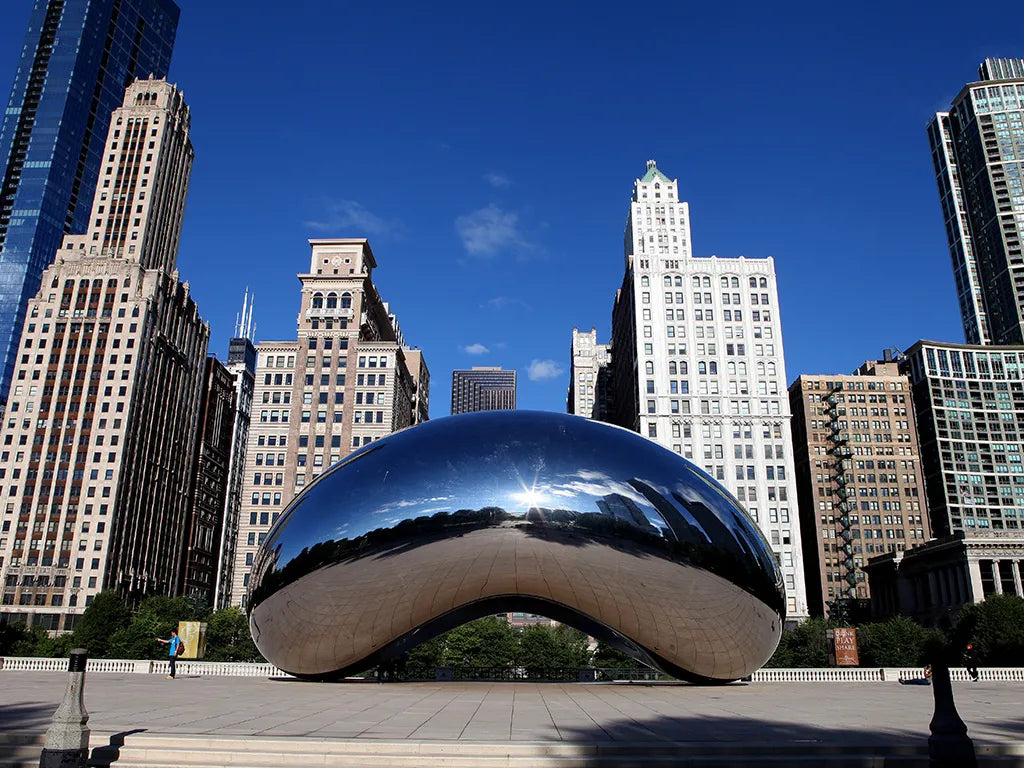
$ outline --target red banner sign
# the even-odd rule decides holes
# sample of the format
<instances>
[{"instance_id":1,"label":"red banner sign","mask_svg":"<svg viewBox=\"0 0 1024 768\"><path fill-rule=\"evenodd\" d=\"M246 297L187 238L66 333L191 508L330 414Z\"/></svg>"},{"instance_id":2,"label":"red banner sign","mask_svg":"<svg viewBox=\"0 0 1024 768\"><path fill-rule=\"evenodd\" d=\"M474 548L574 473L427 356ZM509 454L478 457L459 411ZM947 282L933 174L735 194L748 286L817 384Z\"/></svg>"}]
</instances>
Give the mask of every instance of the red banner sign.
<instances>
[{"instance_id":1,"label":"red banner sign","mask_svg":"<svg viewBox=\"0 0 1024 768\"><path fill-rule=\"evenodd\" d=\"M836 628L834 631L834 637L836 657L836 663L840 666L857 666L859 662L856 633L856 628Z\"/></svg>"}]
</instances>

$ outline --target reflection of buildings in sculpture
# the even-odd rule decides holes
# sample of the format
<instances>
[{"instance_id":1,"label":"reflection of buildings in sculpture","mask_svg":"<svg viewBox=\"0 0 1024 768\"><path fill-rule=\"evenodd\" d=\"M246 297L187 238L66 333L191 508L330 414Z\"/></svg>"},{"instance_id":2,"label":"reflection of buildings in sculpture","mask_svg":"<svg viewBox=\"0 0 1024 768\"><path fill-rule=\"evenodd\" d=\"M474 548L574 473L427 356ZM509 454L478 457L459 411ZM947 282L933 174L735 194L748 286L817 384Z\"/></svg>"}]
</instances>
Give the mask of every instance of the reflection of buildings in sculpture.
<instances>
[{"instance_id":1,"label":"reflection of buildings in sculpture","mask_svg":"<svg viewBox=\"0 0 1024 768\"><path fill-rule=\"evenodd\" d=\"M612 493L596 500L596 504L603 514L625 521L642 530L654 534L659 534L659 529L650 523L646 516L634 500L620 493Z\"/></svg>"},{"instance_id":2,"label":"reflection of buildings in sculpture","mask_svg":"<svg viewBox=\"0 0 1024 768\"><path fill-rule=\"evenodd\" d=\"M67 235L35 298L30 301L4 431L3 463L13 481L2 520L13 532L3 534L3 611L34 612L43 627L67 630L98 591L113 588L133 599L148 594L175 594L180 590L201 390L209 331L175 266L192 160L189 110L176 88L162 80L139 80L129 86L111 122L89 229L84 235Z\"/></svg>"},{"instance_id":3,"label":"reflection of buildings in sculpture","mask_svg":"<svg viewBox=\"0 0 1024 768\"><path fill-rule=\"evenodd\" d=\"M98 1L37 0L22 7L33 6L0 135L0 400L8 397L28 303L40 288L43 271L51 264L65 234L90 231L91 214L104 162L111 114L122 105L125 87L136 78L165 78L168 72L180 10L173 0L105 0Z\"/></svg>"},{"instance_id":4,"label":"reflection of buildings in sculpture","mask_svg":"<svg viewBox=\"0 0 1024 768\"><path fill-rule=\"evenodd\" d=\"M451 415L473 412L496 410L514 410L516 406L516 370L504 370L499 367L475 366L469 370L454 370L452 376Z\"/></svg>"},{"instance_id":5,"label":"reflection of buildings in sculpture","mask_svg":"<svg viewBox=\"0 0 1024 768\"><path fill-rule=\"evenodd\" d=\"M429 374L420 351L407 349L400 340L395 316L379 295L371 277L376 261L367 239L311 239L310 272L298 275L302 285L297 341L269 341L258 344L253 411L246 457L231 596L231 603L244 605L250 570L258 547L292 497L321 473L355 449L426 418L428 411Z\"/></svg>"},{"instance_id":6,"label":"reflection of buildings in sculpture","mask_svg":"<svg viewBox=\"0 0 1024 768\"><path fill-rule=\"evenodd\" d=\"M881 360L864 362L853 374L800 375L789 388L802 538L811 613L820 617L835 598L854 599L858 608L866 607L870 592L861 566L874 555L919 545L931 537L931 528L924 505L925 488L915 411L912 404L909 378L901 373L890 349Z\"/></svg>"},{"instance_id":7,"label":"reflection of buildings in sculpture","mask_svg":"<svg viewBox=\"0 0 1024 768\"><path fill-rule=\"evenodd\" d=\"M896 551L871 558L864 568L870 583L872 617L882 619L897 616L908 616L928 626L933 626L954 618L962 606L982 601L993 594L1006 594L1024 597L1021 577L1024 572L1024 534L1018 531L989 531L958 532L903 551Z\"/></svg>"},{"instance_id":8,"label":"reflection of buildings in sculpture","mask_svg":"<svg viewBox=\"0 0 1024 768\"><path fill-rule=\"evenodd\" d=\"M567 399L567 412L573 414L608 422L611 412L611 360L610 345L597 343L597 331L593 328L588 332L580 332L577 328L573 328L570 355L571 360L569 389Z\"/></svg>"},{"instance_id":9,"label":"reflection of buildings in sculpture","mask_svg":"<svg viewBox=\"0 0 1024 768\"><path fill-rule=\"evenodd\" d=\"M790 618L799 619L807 614L799 527L794 506L796 497L781 322L773 259L698 257L692 256L688 203L679 199L679 183L663 174L652 159L643 177L635 181L625 228L624 276L614 302L612 317L611 374L614 409L608 421L640 433L695 463L728 489L746 507L770 543L783 569Z\"/></svg>"}]
</instances>

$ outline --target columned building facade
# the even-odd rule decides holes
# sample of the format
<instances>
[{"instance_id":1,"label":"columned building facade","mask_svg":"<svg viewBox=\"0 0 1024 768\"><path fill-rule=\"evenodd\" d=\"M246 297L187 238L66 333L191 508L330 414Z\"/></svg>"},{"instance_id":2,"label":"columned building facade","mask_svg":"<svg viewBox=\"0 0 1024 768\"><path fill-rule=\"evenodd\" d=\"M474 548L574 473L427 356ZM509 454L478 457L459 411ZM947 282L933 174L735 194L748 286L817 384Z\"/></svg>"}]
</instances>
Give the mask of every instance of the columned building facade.
<instances>
[{"instance_id":1,"label":"columned building facade","mask_svg":"<svg viewBox=\"0 0 1024 768\"><path fill-rule=\"evenodd\" d=\"M92 597L102 589L117 589L131 601L145 594L175 594L182 582L202 384L209 331L175 265L192 159L189 111L177 89L163 80L142 80L130 85L112 118L87 233L66 236L53 264L44 273L40 290L29 303L0 443L0 469L6 497L0 510L0 567L4 583L1 611L34 615L48 629L69 629Z\"/></svg>"},{"instance_id":2,"label":"columned building facade","mask_svg":"<svg viewBox=\"0 0 1024 768\"><path fill-rule=\"evenodd\" d=\"M625 275L615 300L612 319L613 422L651 438L698 465L732 492L757 522L782 565L791 618L808 616L797 509L789 406L774 263L771 258L697 258L692 255L688 203L679 200L679 186L649 161L645 175L635 181L625 232Z\"/></svg>"},{"instance_id":3,"label":"columned building facade","mask_svg":"<svg viewBox=\"0 0 1024 768\"><path fill-rule=\"evenodd\" d=\"M352 451L403 428L419 423L428 411L429 374L420 350L409 350L398 340L397 323L371 280L376 261L366 239L311 239L311 270L300 275L301 299L296 341L271 341L258 343L253 406L246 454L231 598L233 604L244 606L251 567L259 546L290 500L303 488Z\"/></svg>"},{"instance_id":4,"label":"columned building facade","mask_svg":"<svg viewBox=\"0 0 1024 768\"><path fill-rule=\"evenodd\" d=\"M885 360L867 362L850 375L800 375L789 388L795 464L809 607L812 615L823 616L835 600L853 601L845 606L866 614L870 593L863 566L871 557L887 552L899 552L919 545L931 538L915 415L911 401L909 379L900 373L893 355L887 353Z\"/></svg>"},{"instance_id":5,"label":"columned building facade","mask_svg":"<svg viewBox=\"0 0 1024 768\"><path fill-rule=\"evenodd\" d=\"M994 594L1008 594L1024 598L1022 575L1024 571L1024 536L1020 532L988 530L958 533L928 542L911 550L890 553L871 559L865 567L871 587L871 605L873 618L884 619L894 616L908 616L927 626L947 624L953 620L964 605L980 602Z\"/></svg>"}]
</instances>

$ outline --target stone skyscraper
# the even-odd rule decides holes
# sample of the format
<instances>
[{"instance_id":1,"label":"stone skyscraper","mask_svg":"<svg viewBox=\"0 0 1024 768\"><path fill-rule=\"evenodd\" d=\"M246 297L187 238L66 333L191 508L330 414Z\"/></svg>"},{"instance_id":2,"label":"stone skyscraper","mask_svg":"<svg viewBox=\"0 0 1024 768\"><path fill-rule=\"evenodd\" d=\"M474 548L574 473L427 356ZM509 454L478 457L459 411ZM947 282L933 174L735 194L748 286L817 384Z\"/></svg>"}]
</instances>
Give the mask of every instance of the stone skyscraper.
<instances>
[{"instance_id":1,"label":"stone skyscraper","mask_svg":"<svg viewBox=\"0 0 1024 768\"><path fill-rule=\"evenodd\" d=\"M580 332L577 328L573 328L570 352L571 357L569 390L567 397L567 412L589 418L607 421L610 413L610 394L607 381L611 373L610 364L611 360L610 345L597 343L597 332L594 327L588 332Z\"/></svg>"},{"instance_id":2,"label":"stone skyscraper","mask_svg":"<svg viewBox=\"0 0 1024 768\"><path fill-rule=\"evenodd\" d=\"M257 353L253 341L255 330L253 319L254 296L250 297L247 291L242 311L236 324L234 336L230 341L226 368L232 377L235 391L230 461L221 535L216 588L212 605L216 610L232 604L231 589L234 581L233 577L246 454L254 394Z\"/></svg>"},{"instance_id":3,"label":"stone skyscraper","mask_svg":"<svg viewBox=\"0 0 1024 768\"><path fill-rule=\"evenodd\" d=\"M167 77L180 12L173 0L35 0L10 97L0 130L0 398L7 396L18 351L17 347L29 300L38 291L43 270L52 262L64 234L86 232L111 114L121 104L125 88L138 77Z\"/></svg>"},{"instance_id":4,"label":"stone skyscraper","mask_svg":"<svg viewBox=\"0 0 1024 768\"><path fill-rule=\"evenodd\" d=\"M830 609L829 603L841 599L865 616L869 594L863 567L871 557L918 546L931 537L916 419L910 395L910 383L890 353L883 360L866 362L851 375L800 375L789 388L799 503L810 612L819 617Z\"/></svg>"},{"instance_id":5,"label":"stone skyscraper","mask_svg":"<svg viewBox=\"0 0 1024 768\"><path fill-rule=\"evenodd\" d=\"M516 409L516 388L517 378L515 370L504 370L499 367L480 366L465 370L454 370L452 374L451 415L480 411Z\"/></svg>"},{"instance_id":6,"label":"stone skyscraper","mask_svg":"<svg viewBox=\"0 0 1024 768\"><path fill-rule=\"evenodd\" d=\"M231 601L244 606L250 571L256 550L291 499L308 484L355 449L426 418L429 375L421 352L404 347L395 317L379 295L371 279L376 260L366 239L312 239L310 272L298 275L302 284L296 341L269 341L258 343L253 411L246 456Z\"/></svg>"},{"instance_id":7,"label":"stone skyscraper","mask_svg":"<svg viewBox=\"0 0 1024 768\"><path fill-rule=\"evenodd\" d=\"M88 231L66 236L28 309L0 442L0 467L6 492L0 510L0 569L3 575L2 611L34 615L47 629L70 628L92 596L103 589L116 589L131 598L150 593L175 594L181 590L202 385L209 331L174 267L193 155L189 111L177 89L163 80L140 80L129 86L111 120Z\"/></svg>"},{"instance_id":8,"label":"stone skyscraper","mask_svg":"<svg viewBox=\"0 0 1024 768\"><path fill-rule=\"evenodd\" d=\"M978 81L967 84L955 98L948 112L939 112L927 127L966 340L970 344L1024 344L1024 178L1024 59L987 59L980 64Z\"/></svg>"},{"instance_id":9,"label":"stone skyscraper","mask_svg":"<svg viewBox=\"0 0 1024 768\"><path fill-rule=\"evenodd\" d=\"M643 177L635 181L625 231L625 275L615 300L612 319L613 422L646 436L696 463L735 494L761 528L782 565L788 598L788 616L799 618L808 615L793 469L793 453L780 320L773 259L699 258L692 256L688 204L679 199L679 183L663 174L651 160Z\"/></svg>"}]
</instances>

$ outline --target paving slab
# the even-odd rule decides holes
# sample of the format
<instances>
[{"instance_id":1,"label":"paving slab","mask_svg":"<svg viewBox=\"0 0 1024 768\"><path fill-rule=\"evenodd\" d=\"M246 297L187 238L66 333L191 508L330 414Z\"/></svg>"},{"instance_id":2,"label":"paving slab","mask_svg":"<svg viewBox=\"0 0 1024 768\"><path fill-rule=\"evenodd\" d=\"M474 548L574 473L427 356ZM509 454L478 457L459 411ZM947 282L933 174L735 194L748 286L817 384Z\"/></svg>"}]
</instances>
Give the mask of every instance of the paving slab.
<instances>
[{"instance_id":1,"label":"paving slab","mask_svg":"<svg viewBox=\"0 0 1024 768\"><path fill-rule=\"evenodd\" d=\"M172 680L154 675L92 673L87 678L84 697L95 735L138 732L147 734L409 741L600 743L610 742L811 743L845 745L920 745L927 737L933 707L932 688L891 683L770 683L701 687L682 684L444 683L312 683L287 679L184 677ZM954 683L957 706L976 744L1024 743L1024 683ZM66 673L0 672L0 732L44 732L64 690Z\"/></svg>"}]
</instances>

